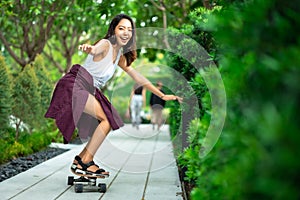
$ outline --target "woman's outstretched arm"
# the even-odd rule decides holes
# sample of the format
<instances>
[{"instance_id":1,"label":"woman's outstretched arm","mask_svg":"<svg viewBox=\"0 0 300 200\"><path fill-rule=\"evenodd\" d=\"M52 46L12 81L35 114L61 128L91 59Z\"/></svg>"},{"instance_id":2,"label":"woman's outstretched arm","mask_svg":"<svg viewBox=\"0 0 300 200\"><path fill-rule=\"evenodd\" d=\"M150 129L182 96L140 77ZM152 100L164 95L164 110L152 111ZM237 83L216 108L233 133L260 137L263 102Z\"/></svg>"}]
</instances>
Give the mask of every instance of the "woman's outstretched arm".
<instances>
[{"instance_id":1,"label":"woman's outstretched arm","mask_svg":"<svg viewBox=\"0 0 300 200\"><path fill-rule=\"evenodd\" d=\"M131 67L127 67L126 66L125 71L123 67L123 69L126 73L130 75L133 80L140 85L144 86L145 88L153 93L162 99L166 101L171 100L177 100L181 103L183 100L182 98L174 95L171 95L165 94L158 89L146 78L141 74Z\"/></svg>"}]
</instances>

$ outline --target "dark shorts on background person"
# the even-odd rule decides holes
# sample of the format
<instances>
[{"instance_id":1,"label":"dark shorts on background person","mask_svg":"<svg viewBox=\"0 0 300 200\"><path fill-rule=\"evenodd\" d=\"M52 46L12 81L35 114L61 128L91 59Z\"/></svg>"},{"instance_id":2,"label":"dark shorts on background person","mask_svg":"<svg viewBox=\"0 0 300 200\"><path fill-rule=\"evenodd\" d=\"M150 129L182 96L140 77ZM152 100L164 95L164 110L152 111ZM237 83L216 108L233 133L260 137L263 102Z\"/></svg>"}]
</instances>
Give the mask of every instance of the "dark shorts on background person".
<instances>
[{"instance_id":1,"label":"dark shorts on background person","mask_svg":"<svg viewBox=\"0 0 300 200\"><path fill-rule=\"evenodd\" d=\"M80 65L77 64L72 66L71 70L60 79L57 84L53 93L52 99L49 107L45 115L46 118L51 118L55 119L57 127L61 132L64 138L64 142L66 143L70 142L76 126L78 128L79 138L85 139L92 135L100 122L95 118L83 112L89 95L90 94L94 95L99 102L109 122L112 129L114 130L118 129L124 125L122 120L118 113L101 91L93 86L93 79L87 70Z\"/></svg>"}]
</instances>

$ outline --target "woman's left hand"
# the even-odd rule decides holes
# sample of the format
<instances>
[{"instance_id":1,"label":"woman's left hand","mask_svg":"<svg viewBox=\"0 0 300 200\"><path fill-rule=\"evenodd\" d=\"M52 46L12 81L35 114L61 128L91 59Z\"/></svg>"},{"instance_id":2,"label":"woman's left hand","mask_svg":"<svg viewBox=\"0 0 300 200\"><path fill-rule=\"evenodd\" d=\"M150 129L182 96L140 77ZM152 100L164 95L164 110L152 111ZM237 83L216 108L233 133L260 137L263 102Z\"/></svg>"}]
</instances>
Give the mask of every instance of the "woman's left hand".
<instances>
[{"instance_id":1,"label":"woman's left hand","mask_svg":"<svg viewBox=\"0 0 300 200\"><path fill-rule=\"evenodd\" d=\"M172 95L164 95L162 98L163 100L168 101L172 100L176 100L180 103L184 102L183 101L183 98L178 96Z\"/></svg>"}]
</instances>

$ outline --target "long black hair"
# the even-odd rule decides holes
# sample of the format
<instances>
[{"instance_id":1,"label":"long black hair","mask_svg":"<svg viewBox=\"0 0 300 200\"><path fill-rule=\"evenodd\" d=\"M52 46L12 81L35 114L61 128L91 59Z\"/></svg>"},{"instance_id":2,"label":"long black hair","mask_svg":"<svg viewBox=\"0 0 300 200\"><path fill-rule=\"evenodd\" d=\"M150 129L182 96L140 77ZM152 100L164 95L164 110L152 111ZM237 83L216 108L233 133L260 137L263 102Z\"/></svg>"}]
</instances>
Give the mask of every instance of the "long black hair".
<instances>
[{"instance_id":1,"label":"long black hair","mask_svg":"<svg viewBox=\"0 0 300 200\"><path fill-rule=\"evenodd\" d=\"M114 17L109 26L107 33L104 38L104 39L108 39L112 44L115 44L116 42L115 33L115 29L119 23L122 19L126 19L130 21L131 22L132 30L132 36L130 40L128 42L123 48L124 55L126 59L127 63L127 66L130 66L132 62L136 59L137 56L136 51L136 37L135 26L133 20L128 15L124 14L119 14Z\"/></svg>"}]
</instances>

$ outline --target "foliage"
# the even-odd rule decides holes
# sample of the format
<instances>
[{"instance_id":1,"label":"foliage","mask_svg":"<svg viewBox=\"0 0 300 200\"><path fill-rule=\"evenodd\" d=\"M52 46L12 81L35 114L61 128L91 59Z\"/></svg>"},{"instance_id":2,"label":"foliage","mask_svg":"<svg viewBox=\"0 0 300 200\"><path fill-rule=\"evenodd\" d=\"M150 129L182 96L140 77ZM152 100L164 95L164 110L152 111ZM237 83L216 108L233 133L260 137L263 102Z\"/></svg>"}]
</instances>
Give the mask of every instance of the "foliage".
<instances>
[{"instance_id":1,"label":"foliage","mask_svg":"<svg viewBox=\"0 0 300 200\"><path fill-rule=\"evenodd\" d=\"M205 115L204 103L206 102L201 101L204 96L206 96L205 100L209 99L208 89L203 79L200 75L200 70L212 64L212 60L215 60L216 47L211 33L202 29L201 28L203 23L207 23L207 15L214 11L207 10L203 8L199 8L189 14L191 24L184 24L180 30L172 29L169 30L170 36L169 38L176 38L169 43L177 54L169 53L167 57L168 59L168 65L184 76L184 77L191 87L186 87L183 83L176 89L185 97L185 102L180 108L176 105L172 106L170 115L175 117L170 119L170 127L173 138L178 134L186 134L186 131L191 120L199 117ZM180 128L179 121L182 116L184 127ZM200 108L199 115L196 111ZM219 10L221 8L215 8L215 10ZM178 128L180 130L177 134Z\"/></svg>"},{"instance_id":2,"label":"foliage","mask_svg":"<svg viewBox=\"0 0 300 200\"><path fill-rule=\"evenodd\" d=\"M41 118L41 97L39 89L39 82L32 66L28 64L19 74L16 78L13 88L13 95L14 101L13 110L12 114L19 119L16 125L17 128L16 133L16 139L18 139L18 128L20 123L23 122L27 124L32 128L36 127L40 124Z\"/></svg>"},{"instance_id":3,"label":"foliage","mask_svg":"<svg viewBox=\"0 0 300 200\"><path fill-rule=\"evenodd\" d=\"M227 93L228 108L227 113L227 120L222 135L212 152L202 159L198 155L201 145L202 129L200 124L206 124L205 116L191 123L188 130L195 129L197 123L200 127L197 134L192 134L188 131L190 145L180 157L181 164L187 168L186 179L196 185L191 194L191 199L300 199L298 178L300 166L298 158L300 152L298 145L300 141L299 130L300 94L300 58L299 17L300 3L277 0L273 1L269 0L263 1L254 0L246 3L234 4L208 16L208 22L201 27L211 32L217 45L217 56Z\"/></svg>"},{"instance_id":4,"label":"foliage","mask_svg":"<svg viewBox=\"0 0 300 200\"><path fill-rule=\"evenodd\" d=\"M52 86L47 72L44 66L42 57L38 56L33 64L26 66L24 70L19 73L12 84L10 80L11 72L7 68L4 62L4 58L1 56L1 71L0 69L1 77L1 104L0 102L1 110L1 125L0 150L1 154L0 159L0 164L19 156L24 156L33 153L42 149L49 145L51 141L62 142L61 133L60 135L55 127L55 131L50 130L52 124L46 123L43 117L46 107L49 103L52 90ZM25 124L26 125L30 125L30 130L37 129L41 130L43 128L44 131L48 129L46 134L33 131L32 133L24 132L26 130L21 128L21 124ZM6 122L8 125L9 115L15 115L14 120L10 121L15 123L16 131L14 128L6 126Z\"/></svg>"},{"instance_id":5,"label":"foliage","mask_svg":"<svg viewBox=\"0 0 300 200\"><path fill-rule=\"evenodd\" d=\"M0 132L8 127L9 123L9 116L11 113L12 102L11 91L11 80L10 73L8 67L5 62L3 57L0 54L0 123L1 125Z\"/></svg>"},{"instance_id":6,"label":"foliage","mask_svg":"<svg viewBox=\"0 0 300 200\"><path fill-rule=\"evenodd\" d=\"M81 63L85 57L77 49L79 43L94 43L105 35L110 21L116 14L123 13L130 15L136 23L136 28L153 27L159 27L163 28L166 25L175 27L179 27L188 20L187 14L191 9L202 5L202 1L198 0L170 1L129 0L101 1L86 1L80 0L64 1L42 0L27 1L3 0L0 4L1 19L0 20L0 40L1 50L9 60L12 60L12 64L16 64L22 67L32 62L38 54L42 54L46 58L47 70L50 71L54 82L63 74L69 71L72 64ZM156 59L156 50L148 48L143 55L149 58L153 61Z\"/></svg>"},{"instance_id":7,"label":"foliage","mask_svg":"<svg viewBox=\"0 0 300 200\"><path fill-rule=\"evenodd\" d=\"M13 129L7 129L7 130L0 139L0 164L4 163L17 157L22 156L26 156L30 154L34 153L48 146L54 138L56 138L59 133L58 132L54 133L55 132L48 133L34 132L30 134L26 132L21 132L18 141L15 140L15 130Z\"/></svg>"},{"instance_id":8,"label":"foliage","mask_svg":"<svg viewBox=\"0 0 300 200\"><path fill-rule=\"evenodd\" d=\"M38 85L37 89L40 94L40 100L39 105L41 106L40 113L37 115L42 116L45 114L48 107L50 103L51 96L53 88L52 84L51 83L50 76L44 65L44 60L42 56L40 55L38 55L32 65L38 80ZM41 119L41 123L46 123L45 120L47 119Z\"/></svg>"},{"instance_id":9,"label":"foliage","mask_svg":"<svg viewBox=\"0 0 300 200\"><path fill-rule=\"evenodd\" d=\"M73 1L54 1L50 0L30 1L25 1L3 0L1 3L0 35L0 41L12 58L23 68L34 60L37 54L40 54L43 50L47 41L51 36L50 31L54 23L55 19L59 17L62 21L64 16L62 11L68 10L68 7L71 6Z\"/></svg>"}]
</instances>

